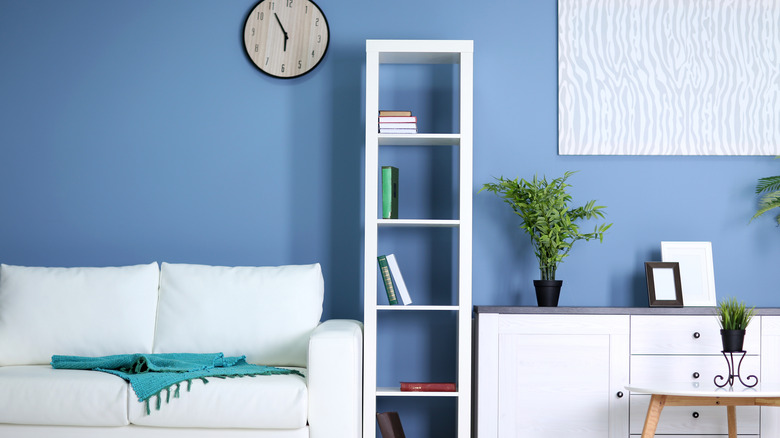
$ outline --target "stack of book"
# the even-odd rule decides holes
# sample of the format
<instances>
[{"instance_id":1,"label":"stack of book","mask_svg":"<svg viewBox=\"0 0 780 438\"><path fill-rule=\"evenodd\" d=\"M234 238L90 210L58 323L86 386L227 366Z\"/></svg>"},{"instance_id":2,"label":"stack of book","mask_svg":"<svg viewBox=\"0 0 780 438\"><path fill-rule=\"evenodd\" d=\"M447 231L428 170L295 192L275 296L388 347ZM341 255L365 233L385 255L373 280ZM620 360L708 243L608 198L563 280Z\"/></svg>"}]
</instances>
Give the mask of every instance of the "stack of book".
<instances>
[{"instance_id":1,"label":"stack of book","mask_svg":"<svg viewBox=\"0 0 780 438\"><path fill-rule=\"evenodd\" d=\"M417 133L417 120L415 116L412 116L412 111L403 111L381 110L379 112L379 133L388 134L413 134Z\"/></svg>"}]
</instances>

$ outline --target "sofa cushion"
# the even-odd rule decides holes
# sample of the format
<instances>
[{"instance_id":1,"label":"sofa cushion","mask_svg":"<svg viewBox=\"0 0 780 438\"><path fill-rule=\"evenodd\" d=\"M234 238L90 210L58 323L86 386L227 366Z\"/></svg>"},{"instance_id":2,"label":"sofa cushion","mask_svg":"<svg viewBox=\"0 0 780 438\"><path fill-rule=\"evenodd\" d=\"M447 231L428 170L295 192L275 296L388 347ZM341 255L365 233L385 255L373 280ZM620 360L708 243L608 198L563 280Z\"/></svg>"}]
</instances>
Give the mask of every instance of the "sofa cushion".
<instances>
[{"instance_id":1,"label":"sofa cushion","mask_svg":"<svg viewBox=\"0 0 780 438\"><path fill-rule=\"evenodd\" d=\"M225 428L290 429L304 428L307 420L308 400L305 379L297 375L270 375L263 376L222 379L208 378L208 385L199 380L193 380L190 392L186 391L186 383L182 383L179 398L173 398L173 390L167 404L166 402L167 392L163 392L160 410L155 410L156 397L150 400L150 414L146 413L146 404L138 401L134 393L130 390L129 414L130 422L137 425L173 427Z\"/></svg>"},{"instance_id":2,"label":"sofa cushion","mask_svg":"<svg viewBox=\"0 0 780 438\"><path fill-rule=\"evenodd\" d=\"M121 378L102 372L74 370L56 370L44 365L12 366L0 367L0 423L81 426L122 426L128 424L128 385Z\"/></svg>"},{"instance_id":3,"label":"sofa cushion","mask_svg":"<svg viewBox=\"0 0 780 438\"><path fill-rule=\"evenodd\" d=\"M99 356L115 354L151 352L153 341L160 269L156 263L145 265L119 267L81 268L53 268L0 265L0 365L17 365L48 364L54 354L68 355Z\"/></svg>"},{"instance_id":4,"label":"sofa cushion","mask_svg":"<svg viewBox=\"0 0 780 438\"><path fill-rule=\"evenodd\" d=\"M154 346L154 353L173 353L180 352L199 353L222 352L227 356L245 355L249 363L285 366L305 366L309 336L321 318L324 287L320 264L271 267L227 267L163 263L161 268L159 308Z\"/></svg>"}]
</instances>

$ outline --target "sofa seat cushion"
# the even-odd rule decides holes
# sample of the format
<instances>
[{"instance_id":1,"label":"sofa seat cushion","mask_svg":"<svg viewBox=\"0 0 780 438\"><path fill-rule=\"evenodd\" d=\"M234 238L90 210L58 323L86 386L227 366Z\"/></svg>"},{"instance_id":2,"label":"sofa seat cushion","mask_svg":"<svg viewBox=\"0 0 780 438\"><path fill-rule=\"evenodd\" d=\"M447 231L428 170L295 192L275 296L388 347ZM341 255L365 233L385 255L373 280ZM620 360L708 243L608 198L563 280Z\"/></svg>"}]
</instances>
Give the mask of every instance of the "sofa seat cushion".
<instances>
[{"instance_id":1,"label":"sofa seat cushion","mask_svg":"<svg viewBox=\"0 0 780 438\"><path fill-rule=\"evenodd\" d=\"M274 429L298 429L306 426L308 407L308 395L305 379L297 375L269 375L265 376L230 378L226 379L208 378L207 385L199 380L193 380L189 393L186 389L186 383L182 383L179 398L174 398L172 389L169 400L166 404L166 391L163 391L160 410L155 409L156 397L150 399L150 413L146 414L146 406L144 402L138 402L134 393L130 390L129 413L130 422L136 425L168 427L227 428Z\"/></svg>"},{"instance_id":2,"label":"sofa seat cushion","mask_svg":"<svg viewBox=\"0 0 780 438\"><path fill-rule=\"evenodd\" d=\"M0 423L39 425L94 426L123 426L128 424L128 386L123 379L106 373L92 371L70 370L55 370L45 365L0 367Z\"/></svg>"}]
</instances>

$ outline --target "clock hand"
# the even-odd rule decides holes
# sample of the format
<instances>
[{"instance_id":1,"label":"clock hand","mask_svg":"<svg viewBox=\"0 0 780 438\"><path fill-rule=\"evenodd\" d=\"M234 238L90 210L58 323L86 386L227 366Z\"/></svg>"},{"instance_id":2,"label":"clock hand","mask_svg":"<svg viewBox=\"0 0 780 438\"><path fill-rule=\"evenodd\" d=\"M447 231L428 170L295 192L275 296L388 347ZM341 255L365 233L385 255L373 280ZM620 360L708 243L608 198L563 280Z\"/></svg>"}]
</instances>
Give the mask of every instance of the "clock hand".
<instances>
[{"instance_id":1,"label":"clock hand","mask_svg":"<svg viewBox=\"0 0 780 438\"><path fill-rule=\"evenodd\" d=\"M283 26L277 14L275 12L274 15L284 35L284 47L283 49L286 53L286 49L287 41L289 39L288 35Z\"/></svg>"},{"instance_id":2,"label":"clock hand","mask_svg":"<svg viewBox=\"0 0 780 438\"><path fill-rule=\"evenodd\" d=\"M285 35L287 34L277 14L275 12L274 15L280 27Z\"/></svg>"}]
</instances>

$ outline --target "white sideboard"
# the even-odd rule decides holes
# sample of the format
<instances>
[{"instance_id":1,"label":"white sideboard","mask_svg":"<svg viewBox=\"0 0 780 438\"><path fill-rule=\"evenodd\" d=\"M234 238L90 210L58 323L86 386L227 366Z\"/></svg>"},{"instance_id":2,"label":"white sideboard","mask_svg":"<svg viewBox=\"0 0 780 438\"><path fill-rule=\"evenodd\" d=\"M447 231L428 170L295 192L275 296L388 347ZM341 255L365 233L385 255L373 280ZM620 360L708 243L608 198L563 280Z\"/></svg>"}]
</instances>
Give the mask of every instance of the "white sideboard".
<instances>
[{"instance_id":1,"label":"white sideboard","mask_svg":"<svg viewBox=\"0 0 780 438\"><path fill-rule=\"evenodd\" d=\"M691 381L712 382L716 375L728 376L727 364L721 352L719 328L712 308L578 308L496 307L476 306L475 425L477 438L556 438L572 436L583 438L627 438L640 436L649 400L646 394L630 394L624 388L626 384L646 381ZM742 364L742 376L756 375L761 382L780 382L780 309L757 309L758 314L748 328L745 349L748 353ZM728 433L725 409L701 407L668 407L664 411L656 436L667 438L689 437L706 438L723 437ZM739 437L780 437L780 408L741 407L736 411Z\"/></svg>"}]
</instances>

